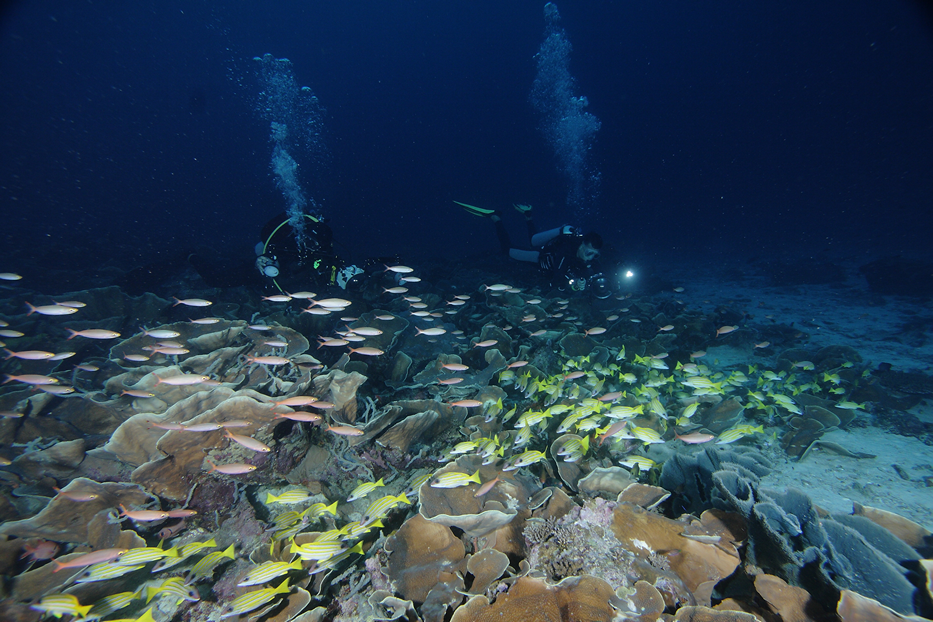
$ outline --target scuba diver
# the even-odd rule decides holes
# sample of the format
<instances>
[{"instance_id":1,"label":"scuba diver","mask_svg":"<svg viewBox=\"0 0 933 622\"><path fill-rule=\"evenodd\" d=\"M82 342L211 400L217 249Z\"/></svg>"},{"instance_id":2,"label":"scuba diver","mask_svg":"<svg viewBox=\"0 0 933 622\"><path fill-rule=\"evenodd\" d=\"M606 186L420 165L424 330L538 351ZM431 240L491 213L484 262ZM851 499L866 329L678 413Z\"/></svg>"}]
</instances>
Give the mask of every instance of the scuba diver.
<instances>
[{"instance_id":1,"label":"scuba diver","mask_svg":"<svg viewBox=\"0 0 933 622\"><path fill-rule=\"evenodd\" d=\"M268 221L261 231L260 240L255 247L256 258L255 266L268 289L274 288L280 292L297 291L311 287L337 286L344 290L361 291L367 282L382 280L370 278L374 275L385 273L381 268L386 264L398 263L397 258L372 258L365 261L359 266L343 262L334 252L333 232L321 216L302 214L305 222L300 245L287 213L282 212Z\"/></svg>"},{"instance_id":2,"label":"scuba diver","mask_svg":"<svg viewBox=\"0 0 933 622\"><path fill-rule=\"evenodd\" d=\"M333 233L322 217L303 213L305 225L302 237L304 244L299 244L287 214L283 212L269 220L261 230L261 240L255 246L255 254L251 257L227 248L202 247L176 252L132 269L117 278L115 283L132 295L140 295L146 292L177 291L178 284L192 268L206 287L224 289L240 287L254 288L270 293L285 293L334 286L369 299L383 294L383 286L393 287L400 275L385 270L385 266L399 263L398 257L383 257L367 259L359 265L351 264L340 259L334 250Z\"/></svg>"},{"instance_id":3,"label":"scuba diver","mask_svg":"<svg viewBox=\"0 0 933 622\"><path fill-rule=\"evenodd\" d=\"M594 232L583 234L579 228L566 225L542 232L538 232L531 215L532 206L516 204L514 208L524 215L531 244L536 249L526 250L512 247L508 233L497 211L454 201L473 215L491 218L503 253L518 261L536 263L542 272L548 276L551 285L561 291L588 292L601 301L613 293L597 261L602 247L602 237Z\"/></svg>"}]
</instances>

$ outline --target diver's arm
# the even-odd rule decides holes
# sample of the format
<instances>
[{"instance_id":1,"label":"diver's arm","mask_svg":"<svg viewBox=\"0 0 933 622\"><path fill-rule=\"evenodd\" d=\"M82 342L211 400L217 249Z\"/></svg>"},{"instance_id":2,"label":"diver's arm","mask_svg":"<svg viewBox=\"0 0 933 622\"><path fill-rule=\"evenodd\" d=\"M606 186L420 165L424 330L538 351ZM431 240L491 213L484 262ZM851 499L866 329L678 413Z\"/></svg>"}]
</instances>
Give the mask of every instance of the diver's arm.
<instances>
[{"instance_id":1,"label":"diver's arm","mask_svg":"<svg viewBox=\"0 0 933 622\"><path fill-rule=\"evenodd\" d=\"M580 230L576 227L569 225L564 225L562 226L535 234L531 238L532 245L536 247L543 246L549 242L560 236L580 236L581 234Z\"/></svg>"}]
</instances>

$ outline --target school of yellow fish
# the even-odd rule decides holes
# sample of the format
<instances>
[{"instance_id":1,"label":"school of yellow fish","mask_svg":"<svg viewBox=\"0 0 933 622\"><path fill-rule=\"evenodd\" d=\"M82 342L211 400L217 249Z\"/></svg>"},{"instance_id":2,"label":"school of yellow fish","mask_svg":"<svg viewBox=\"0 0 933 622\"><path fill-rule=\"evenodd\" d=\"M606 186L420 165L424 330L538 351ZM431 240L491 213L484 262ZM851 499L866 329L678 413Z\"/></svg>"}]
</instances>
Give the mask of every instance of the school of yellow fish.
<instances>
[{"instance_id":1,"label":"school of yellow fish","mask_svg":"<svg viewBox=\"0 0 933 622\"><path fill-rule=\"evenodd\" d=\"M796 373L778 373L753 366L725 371L704 364L705 352L694 352L689 360L672 362L664 352L648 356L626 352L626 347L600 341L631 314L627 305L603 315L600 325L586 326L570 312L571 300L545 300L503 283L478 286L479 294L459 294L434 311L402 285L384 290L386 296L402 297L412 318L424 324L410 328L420 338L431 339L449 332L462 339L463 349L496 347L496 340L470 341L456 326L456 314L467 305L506 294L521 296L524 304L546 312L526 315L521 327L499 326L527 344L576 332L600 345L608 356L569 356L559 351L560 373L545 375L531 361L512 359L494 378L509 397L483 401L462 397L447 403L481 416L499 432L450 441L437 466L463 455L475 454L502 473L526 468L553 478L549 461L581 462L598 453L642 476L659 467L646 450L653 444L730 444L752 436L759 443L773 443L777 433L764 427L802 413L794 398L804 392L837 396L839 409L858 409L866 406L846 400L848 390L832 370L816 375L807 360L795 364ZM359 562L368 536L395 512L409 512L423 485L440 488L474 486L477 498L491 491L500 477L483 482L478 473L444 472L407 479L403 474L394 481L360 481L343 500L316 501L310 490L293 486L264 494L262 500L270 509L269 542L276 560L248 565L235 584L243 591L230 602L217 603L220 619L248 614L289 595L296 578ZM56 617L69 615L77 619L116 619L152 622L159 617L151 603L156 599L171 599L176 608L202 599L196 584L213 579L215 568L251 554L232 545L221 552L213 539L172 544L177 535L163 530L165 539L140 548L100 550L50 561L55 570L82 568L74 583L106 582L149 565L152 577L135 591L110 594L92 603L82 603L66 591L45 596L32 604L33 609ZM328 420L329 405L312 396L295 395L274 403L278 406L315 408L315 412L276 413L270 424L286 418L304 425L317 425L339 437L361 435L365 430ZM351 355L374 357L385 353L366 344L366 339L383 333L377 326L364 326L318 336L318 348L341 348ZM740 401L750 416L716 436L696 424L704 409L727 398ZM159 354L178 362L188 352L176 331L158 326L142 330L153 342L148 353L128 354L127 359L137 363ZM308 291L265 297L272 304L307 301L305 312L320 315L347 313L354 302L338 298L320 298ZM1 320L0 331L7 360L62 361L75 353L16 349L16 341L23 333ZM23 384L64 397L75 391L59 375L7 374L3 382ZM172 517L198 520L189 510L138 510L114 507L114 516L144 523ZM79 314L84 302L65 300L45 305L26 304L29 315L68 316ZM371 497L379 488L396 491L373 499L359 521L343 521L337 505ZM256 452L269 452L271 447L250 436L235 433L236 422L226 422L224 432L229 441ZM247 479L256 467L245 463L216 464L208 458L211 474ZM437 395L459 383L469 367L459 363L444 364L446 375L437 380ZM159 381L211 390L217 383L208 376L184 374ZM118 332L94 329L70 330L68 339L116 340ZM251 357L248 362L273 369L291 363L287 357L271 355ZM408 266L387 266L407 286L421 281ZM212 301L199 298L175 298L175 305L206 309ZM213 430L221 424L169 424L165 430ZM553 440L564 434L574 435L548 456ZM722 339L738 327L722 326L709 339ZM325 516L342 526L316 532ZM138 613L129 618L110 618L135 605ZM123 392L130 397L152 397L129 388ZM218 320L207 317L190 321L205 325ZM657 326L659 334L675 330L674 325ZM18 281L18 275L3 272L2 280ZM2 412L3 417L23 416L16 412ZM357 319L341 314L341 323Z\"/></svg>"}]
</instances>

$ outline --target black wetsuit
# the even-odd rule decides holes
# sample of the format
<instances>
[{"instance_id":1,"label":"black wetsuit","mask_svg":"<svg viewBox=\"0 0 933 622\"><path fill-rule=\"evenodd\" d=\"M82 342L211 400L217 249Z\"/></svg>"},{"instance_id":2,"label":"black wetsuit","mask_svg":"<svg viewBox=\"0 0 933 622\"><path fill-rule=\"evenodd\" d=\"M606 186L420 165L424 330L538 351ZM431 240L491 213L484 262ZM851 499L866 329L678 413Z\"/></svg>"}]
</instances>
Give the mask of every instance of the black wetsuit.
<instances>
[{"instance_id":1,"label":"black wetsuit","mask_svg":"<svg viewBox=\"0 0 933 622\"><path fill-rule=\"evenodd\" d=\"M334 284L335 275L342 263L333 251L333 235L329 226L317 218L305 215L304 246L299 245L287 214L283 212L268 221L261 231L262 254L277 261L280 271L275 280L281 288L288 286L293 292L313 286L326 286Z\"/></svg>"},{"instance_id":2,"label":"black wetsuit","mask_svg":"<svg viewBox=\"0 0 933 622\"><path fill-rule=\"evenodd\" d=\"M586 281L590 276L601 272L598 261L594 260L588 263L578 257L577 253L583 241L582 236L570 234L561 234L547 242L541 249L538 261L540 269L550 276L552 285L562 289L568 284L572 290L585 289ZM583 287L573 287L580 284L580 279L583 279Z\"/></svg>"},{"instance_id":3,"label":"black wetsuit","mask_svg":"<svg viewBox=\"0 0 933 622\"><path fill-rule=\"evenodd\" d=\"M578 250L583 241L583 237L577 234L560 233L537 250L538 254L537 262L540 269L548 278L551 286L563 290L569 288L577 292L585 288L588 277L601 272L598 262L594 260L588 263L577 257ZM496 220L495 224L496 232L503 253L508 256L512 248L508 233L501 220ZM533 238L538 232L533 220L525 217L529 238Z\"/></svg>"}]
</instances>

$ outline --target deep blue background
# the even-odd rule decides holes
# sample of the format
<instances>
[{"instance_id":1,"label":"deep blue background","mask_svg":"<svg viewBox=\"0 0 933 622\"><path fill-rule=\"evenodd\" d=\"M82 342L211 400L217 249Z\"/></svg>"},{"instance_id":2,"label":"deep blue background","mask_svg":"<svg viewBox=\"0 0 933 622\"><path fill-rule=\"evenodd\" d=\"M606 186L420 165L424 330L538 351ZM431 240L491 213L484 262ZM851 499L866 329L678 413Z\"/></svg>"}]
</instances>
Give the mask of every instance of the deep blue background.
<instances>
[{"instance_id":1,"label":"deep blue background","mask_svg":"<svg viewBox=\"0 0 933 622\"><path fill-rule=\"evenodd\" d=\"M726 263L753 255L804 257L829 250L858 261L889 252L930 253L933 158L933 20L927 6L911 0L791 0L779 3L558 1L573 51L572 72L602 126L593 155L604 179L598 209L584 219L566 211L565 190L528 99L544 28L543 1L416 1L146 2L49 0L8 3L0 14L0 203L3 243L0 270L38 271L46 261L83 269L114 262L126 267L200 244L247 255L264 221L285 207L270 175L268 127L253 109L257 88L252 57L267 53L291 59L298 81L311 87L324 105L330 162L308 191L331 219L342 252L354 259L397 252L407 259L439 256L462 261L498 250L490 224L453 207L452 199L506 209L514 202L533 203L541 227L577 220L602 232L618 258L711 257ZM509 207L504 219L520 242L520 219Z\"/></svg>"}]
</instances>

